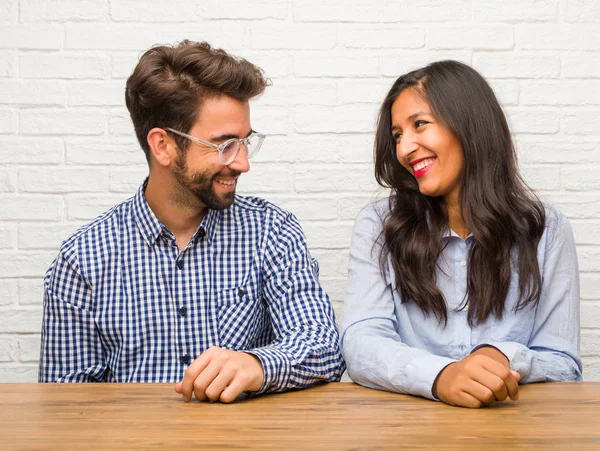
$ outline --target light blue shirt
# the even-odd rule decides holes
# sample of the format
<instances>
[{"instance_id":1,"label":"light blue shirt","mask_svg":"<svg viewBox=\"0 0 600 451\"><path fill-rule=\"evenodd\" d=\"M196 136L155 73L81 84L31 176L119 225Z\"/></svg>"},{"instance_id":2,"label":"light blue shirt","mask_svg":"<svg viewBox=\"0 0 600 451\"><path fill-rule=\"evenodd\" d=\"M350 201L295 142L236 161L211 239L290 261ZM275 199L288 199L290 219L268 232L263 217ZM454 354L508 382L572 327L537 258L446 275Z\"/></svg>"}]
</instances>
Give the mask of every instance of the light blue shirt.
<instances>
[{"instance_id":1,"label":"light blue shirt","mask_svg":"<svg viewBox=\"0 0 600 451\"><path fill-rule=\"evenodd\" d=\"M561 213L546 207L546 227L539 244L537 254L542 280L541 298L537 306L514 311L518 298L518 275L514 267L502 321L492 316L484 323L470 328L467 319L467 308L459 310L466 291L468 251L473 241L472 235L463 240L451 230L445 237L445 247L438 262L437 283L445 298L448 308L448 326L440 325L434 315L425 316L413 302L402 302L399 292L392 289L393 269L389 260L383 278L379 266L381 243L377 240L382 230L382 219L388 212L388 199L367 206L357 217L350 252L348 281L344 309L344 324L342 336L342 351L351 380L367 387L422 396L433 399L432 385L439 372L447 365L463 358L480 345L493 345L506 355L512 369L521 373L521 383L548 381L581 381L582 377L579 349L579 276L573 233L567 220Z\"/></svg>"}]
</instances>

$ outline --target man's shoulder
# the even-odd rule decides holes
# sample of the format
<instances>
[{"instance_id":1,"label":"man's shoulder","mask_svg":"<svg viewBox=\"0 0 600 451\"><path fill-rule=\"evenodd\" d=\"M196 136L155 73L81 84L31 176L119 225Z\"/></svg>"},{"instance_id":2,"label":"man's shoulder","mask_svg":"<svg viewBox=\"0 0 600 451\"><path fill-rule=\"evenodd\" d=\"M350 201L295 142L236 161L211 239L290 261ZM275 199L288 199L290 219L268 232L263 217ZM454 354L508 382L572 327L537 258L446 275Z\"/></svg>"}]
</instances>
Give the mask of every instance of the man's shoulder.
<instances>
[{"instance_id":1,"label":"man's shoulder","mask_svg":"<svg viewBox=\"0 0 600 451\"><path fill-rule=\"evenodd\" d=\"M284 218L292 215L290 212L278 206L271 202L256 196L248 196L236 195L235 201L230 209L231 214L236 215L236 214L258 216L256 217L273 216L276 218Z\"/></svg>"}]
</instances>

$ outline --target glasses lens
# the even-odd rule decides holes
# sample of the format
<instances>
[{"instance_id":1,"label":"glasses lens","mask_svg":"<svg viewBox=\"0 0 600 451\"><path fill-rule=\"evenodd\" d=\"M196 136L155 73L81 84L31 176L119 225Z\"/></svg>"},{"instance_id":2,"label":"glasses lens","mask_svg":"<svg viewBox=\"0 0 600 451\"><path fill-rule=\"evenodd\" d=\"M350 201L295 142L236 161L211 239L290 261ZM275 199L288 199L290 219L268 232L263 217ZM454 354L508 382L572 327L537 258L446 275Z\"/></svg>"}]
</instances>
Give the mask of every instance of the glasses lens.
<instances>
[{"instance_id":1,"label":"glasses lens","mask_svg":"<svg viewBox=\"0 0 600 451\"><path fill-rule=\"evenodd\" d=\"M240 144L237 139L233 139L227 142L226 142L222 149L222 151L220 155L221 159L221 163L227 165L231 163L235 158L239 149Z\"/></svg>"},{"instance_id":2,"label":"glasses lens","mask_svg":"<svg viewBox=\"0 0 600 451\"><path fill-rule=\"evenodd\" d=\"M247 143L248 158L251 158L256 155L262 144L263 140L263 136L257 133L253 133L252 135L247 138Z\"/></svg>"}]
</instances>

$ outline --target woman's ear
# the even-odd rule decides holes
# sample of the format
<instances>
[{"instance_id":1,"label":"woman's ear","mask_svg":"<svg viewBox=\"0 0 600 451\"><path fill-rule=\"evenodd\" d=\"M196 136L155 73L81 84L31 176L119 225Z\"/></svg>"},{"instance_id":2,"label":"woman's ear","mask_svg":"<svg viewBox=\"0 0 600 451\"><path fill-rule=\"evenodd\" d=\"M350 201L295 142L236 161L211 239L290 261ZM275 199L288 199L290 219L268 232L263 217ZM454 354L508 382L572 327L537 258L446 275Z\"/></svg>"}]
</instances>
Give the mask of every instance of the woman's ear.
<instances>
[{"instance_id":1,"label":"woman's ear","mask_svg":"<svg viewBox=\"0 0 600 451\"><path fill-rule=\"evenodd\" d=\"M147 140L150 150L150 155L154 161L161 166L169 166L175 159L177 150L174 142L163 129L155 127L148 132Z\"/></svg>"}]
</instances>

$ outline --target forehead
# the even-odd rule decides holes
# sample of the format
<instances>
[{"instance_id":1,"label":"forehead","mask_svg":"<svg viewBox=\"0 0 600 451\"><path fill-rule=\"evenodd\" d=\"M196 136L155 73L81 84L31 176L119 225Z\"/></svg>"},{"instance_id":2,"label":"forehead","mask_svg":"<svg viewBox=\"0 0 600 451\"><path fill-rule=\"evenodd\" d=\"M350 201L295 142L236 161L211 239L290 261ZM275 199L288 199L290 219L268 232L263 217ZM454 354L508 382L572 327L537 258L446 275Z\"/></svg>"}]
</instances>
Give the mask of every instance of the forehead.
<instances>
[{"instance_id":1,"label":"forehead","mask_svg":"<svg viewBox=\"0 0 600 451\"><path fill-rule=\"evenodd\" d=\"M409 88L404 90L403 90L393 103L391 109L392 121L395 122L405 120L415 113L421 112L431 114L431 108L425 99L413 88Z\"/></svg>"},{"instance_id":2,"label":"forehead","mask_svg":"<svg viewBox=\"0 0 600 451\"><path fill-rule=\"evenodd\" d=\"M250 128L250 109L248 101L244 101L225 96L207 98L199 109L198 119L192 130L205 131L209 131L214 134L225 133L247 133Z\"/></svg>"}]
</instances>

